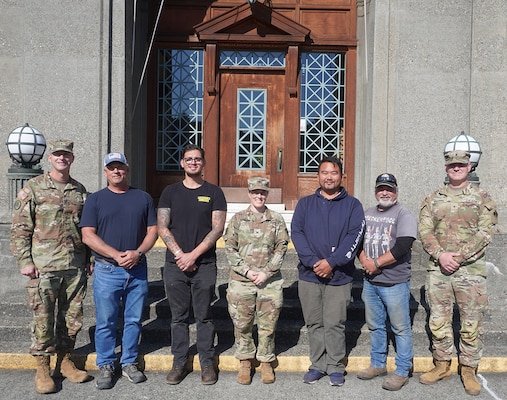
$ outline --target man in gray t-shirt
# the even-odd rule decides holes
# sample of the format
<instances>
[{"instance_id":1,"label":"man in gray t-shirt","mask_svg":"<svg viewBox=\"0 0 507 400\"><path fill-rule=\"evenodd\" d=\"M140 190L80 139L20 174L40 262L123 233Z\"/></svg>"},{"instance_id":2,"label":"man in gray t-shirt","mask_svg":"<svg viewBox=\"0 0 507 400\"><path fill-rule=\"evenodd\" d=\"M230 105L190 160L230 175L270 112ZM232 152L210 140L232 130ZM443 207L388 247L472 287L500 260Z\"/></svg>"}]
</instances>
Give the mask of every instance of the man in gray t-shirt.
<instances>
[{"instance_id":1,"label":"man in gray t-shirt","mask_svg":"<svg viewBox=\"0 0 507 400\"><path fill-rule=\"evenodd\" d=\"M392 174L384 173L377 177L375 187L376 206L370 208L365 211L366 228L362 250L359 257L365 276L363 287L362 298L365 304L365 319L370 332L371 342L370 365L367 369L360 371L357 376L360 379L367 380L387 374L386 366L388 345L386 322L389 317L396 344L396 371L382 383L384 389L393 391L398 390L408 383L413 357L412 334L409 304L410 298L411 248L417 234L417 220L411 212L397 202L398 188L396 179Z\"/></svg>"}]
</instances>

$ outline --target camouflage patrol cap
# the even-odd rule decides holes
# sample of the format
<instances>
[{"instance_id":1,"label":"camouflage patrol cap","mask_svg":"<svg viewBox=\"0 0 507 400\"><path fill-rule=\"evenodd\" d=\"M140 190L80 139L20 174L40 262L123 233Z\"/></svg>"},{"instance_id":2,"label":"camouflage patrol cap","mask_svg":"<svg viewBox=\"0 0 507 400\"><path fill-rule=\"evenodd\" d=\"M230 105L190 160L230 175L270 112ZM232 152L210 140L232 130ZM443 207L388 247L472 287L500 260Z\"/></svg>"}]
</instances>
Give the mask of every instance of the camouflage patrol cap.
<instances>
[{"instance_id":1,"label":"camouflage patrol cap","mask_svg":"<svg viewBox=\"0 0 507 400\"><path fill-rule=\"evenodd\" d=\"M462 150L454 150L456 151L451 151L444 154L445 161L445 165L456 164L468 164L470 161L470 153L466 151Z\"/></svg>"},{"instance_id":2,"label":"camouflage patrol cap","mask_svg":"<svg viewBox=\"0 0 507 400\"><path fill-rule=\"evenodd\" d=\"M248 190L251 191L256 190L260 190L269 191L269 179L261 177L254 177L249 179L248 180Z\"/></svg>"},{"instance_id":3,"label":"camouflage patrol cap","mask_svg":"<svg viewBox=\"0 0 507 400\"><path fill-rule=\"evenodd\" d=\"M49 153L51 154L58 151L63 151L68 152L73 154L73 148L74 144L72 141L63 139L59 139L49 143Z\"/></svg>"}]
</instances>

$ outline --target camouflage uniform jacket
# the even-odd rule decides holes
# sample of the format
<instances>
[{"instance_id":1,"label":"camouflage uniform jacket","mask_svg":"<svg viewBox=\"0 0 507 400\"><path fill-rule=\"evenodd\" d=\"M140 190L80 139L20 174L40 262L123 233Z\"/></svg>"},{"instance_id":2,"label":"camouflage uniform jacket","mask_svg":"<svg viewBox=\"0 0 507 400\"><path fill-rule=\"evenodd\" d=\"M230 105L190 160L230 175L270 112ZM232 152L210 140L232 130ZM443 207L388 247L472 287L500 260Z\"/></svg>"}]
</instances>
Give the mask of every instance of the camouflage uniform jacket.
<instances>
[{"instance_id":1,"label":"camouflage uniform jacket","mask_svg":"<svg viewBox=\"0 0 507 400\"><path fill-rule=\"evenodd\" d=\"M14 210L10 236L11 250L16 259L20 269L34 264L40 272L60 271L77 268L84 268L86 264L88 249L82 242L79 224L81 215L87 192L83 185L71 178L63 192L57 189L50 177L48 172L29 180L20 191L14 204Z\"/></svg>"},{"instance_id":2,"label":"camouflage uniform jacket","mask_svg":"<svg viewBox=\"0 0 507 400\"><path fill-rule=\"evenodd\" d=\"M456 252L461 254L463 258L460 262L460 268L466 267L469 273L479 275L486 275L484 255L486 246L491 242L494 229L497 222L497 213L495 203L487 192L472 184L469 184L458 193L453 193L447 185L439 189L430 195L422 202L420 211L419 234L424 250L430 255L429 270L440 270L438 259L445 252Z\"/></svg>"},{"instance_id":3,"label":"camouflage uniform jacket","mask_svg":"<svg viewBox=\"0 0 507 400\"><path fill-rule=\"evenodd\" d=\"M250 282L246 275L248 270L261 271L266 273L269 278L277 275L281 277L280 269L288 246L289 236L284 219L279 213L266 209L263 214L254 213L248 209L235 214L231 219L228 225L224 236L228 261L231 266L230 278L234 280Z\"/></svg>"}]
</instances>

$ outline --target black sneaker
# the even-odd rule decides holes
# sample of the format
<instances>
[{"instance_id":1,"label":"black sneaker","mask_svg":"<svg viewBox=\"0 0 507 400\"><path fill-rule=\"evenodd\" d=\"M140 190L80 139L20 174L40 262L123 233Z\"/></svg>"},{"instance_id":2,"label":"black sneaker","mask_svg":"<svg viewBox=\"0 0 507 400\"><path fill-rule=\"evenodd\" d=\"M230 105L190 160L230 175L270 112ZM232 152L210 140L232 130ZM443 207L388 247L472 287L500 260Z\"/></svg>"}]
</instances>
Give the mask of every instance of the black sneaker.
<instances>
[{"instance_id":1,"label":"black sneaker","mask_svg":"<svg viewBox=\"0 0 507 400\"><path fill-rule=\"evenodd\" d=\"M128 379L131 382L136 384L139 383L146 381L147 379L143 372L142 372L138 369L136 364L126 364L122 369L122 375Z\"/></svg>"},{"instance_id":2,"label":"black sneaker","mask_svg":"<svg viewBox=\"0 0 507 400\"><path fill-rule=\"evenodd\" d=\"M101 367L100 366L99 376L97 379L96 383L96 387L100 390L107 389L111 389L113 386L114 367L111 365L105 365Z\"/></svg>"},{"instance_id":3,"label":"black sneaker","mask_svg":"<svg viewBox=\"0 0 507 400\"><path fill-rule=\"evenodd\" d=\"M180 383L188 374L189 372L186 368L185 366L177 367L178 366L173 366L173 367L169 372L166 378L167 383L172 385L176 385Z\"/></svg>"},{"instance_id":4,"label":"black sneaker","mask_svg":"<svg viewBox=\"0 0 507 400\"><path fill-rule=\"evenodd\" d=\"M204 385L212 385L216 383L218 379L216 370L215 369L213 365L210 365L202 367L201 376L201 383Z\"/></svg>"}]
</instances>

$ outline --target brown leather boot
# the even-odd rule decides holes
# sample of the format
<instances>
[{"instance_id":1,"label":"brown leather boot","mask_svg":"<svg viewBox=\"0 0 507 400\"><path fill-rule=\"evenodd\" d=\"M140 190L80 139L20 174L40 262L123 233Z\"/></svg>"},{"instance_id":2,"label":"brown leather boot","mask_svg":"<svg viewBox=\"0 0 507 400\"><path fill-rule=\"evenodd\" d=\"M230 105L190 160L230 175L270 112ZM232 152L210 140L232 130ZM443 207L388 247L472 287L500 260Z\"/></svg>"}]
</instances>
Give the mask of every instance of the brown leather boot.
<instances>
[{"instance_id":1,"label":"brown leather boot","mask_svg":"<svg viewBox=\"0 0 507 400\"><path fill-rule=\"evenodd\" d=\"M476 368L469 366L461 365L461 379L465 389L465 392L470 395L476 396L480 394L481 389L481 385L478 381L476 375Z\"/></svg>"},{"instance_id":2,"label":"brown leather boot","mask_svg":"<svg viewBox=\"0 0 507 400\"><path fill-rule=\"evenodd\" d=\"M86 371L78 370L70 357L70 353L58 353L57 358L57 362L55 372L56 374L60 373L63 377L67 378L70 382L77 383L82 383L88 381L90 378Z\"/></svg>"},{"instance_id":3,"label":"brown leather boot","mask_svg":"<svg viewBox=\"0 0 507 400\"><path fill-rule=\"evenodd\" d=\"M35 356L37 366L35 378L35 388L37 393L42 394L56 393L56 386L54 381L50 375L50 356Z\"/></svg>"},{"instance_id":4,"label":"brown leather boot","mask_svg":"<svg viewBox=\"0 0 507 400\"><path fill-rule=\"evenodd\" d=\"M237 378L237 382L244 385L248 385L251 384L251 361L249 360L241 360L240 363L240 368L238 372Z\"/></svg>"},{"instance_id":5,"label":"brown leather boot","mask_svg":"<svg viewBox=\"0 0 507 400\"><path fill-rule=\"evenodd\" d=\"M274 372L272 366L270 362L261 362L261 382L265 384L269 384L275 382L275 377Z\"/></svg>"},{"instance_id":6,"label":"brown leather boot","mask_svg":"<svg viewBox=\"0 0 507 400\"><path fill-rule=\"evenodd\" d=\"M450 372L451 361L442 361L434 360L435 367L431 370L421 375L419 379L420 383L430 385L435 383L441 380L446 380L450 378L452 374L451 370Z\"/></svg>"}]
</instances>

